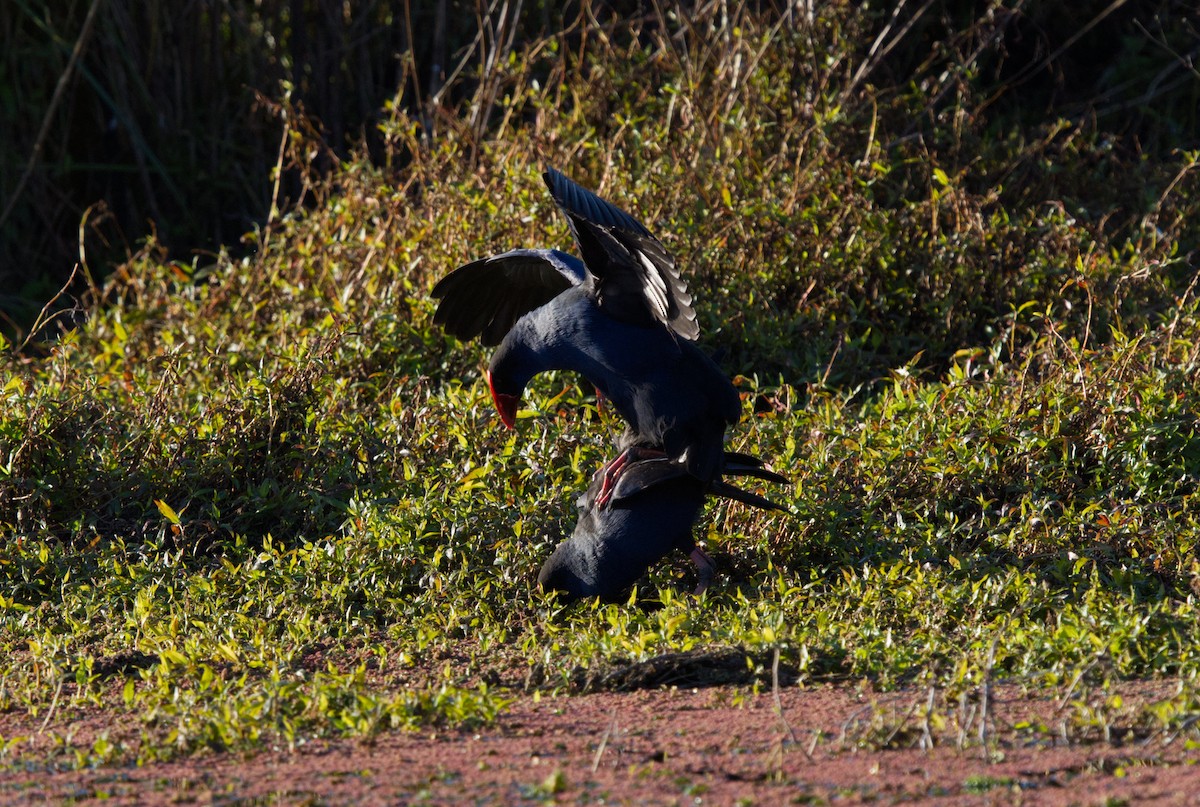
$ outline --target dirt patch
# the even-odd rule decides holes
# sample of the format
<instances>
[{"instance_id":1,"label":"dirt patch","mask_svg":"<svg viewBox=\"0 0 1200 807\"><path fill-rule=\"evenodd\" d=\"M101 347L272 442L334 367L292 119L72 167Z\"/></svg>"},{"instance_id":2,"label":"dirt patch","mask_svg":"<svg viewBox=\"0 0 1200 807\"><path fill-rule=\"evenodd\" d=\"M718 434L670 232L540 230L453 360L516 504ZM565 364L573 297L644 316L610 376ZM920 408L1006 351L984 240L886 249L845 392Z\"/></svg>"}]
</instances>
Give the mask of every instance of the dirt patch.
<instances>
[{"instance_id":1,"label":"dirt patch","mask_svg":"<svg viewBox=\"0 0 1200 807\"><path fill-rule=\"evenodd\" d=\"M291 753L268 751L249 757L209 754L166 763L75 771L9 765L0 772L0 804L104 801L109 804L248 803L353 804L457 803L672 804L891 803L911 800L999 804L1200 803L1200 769L1180 738L1110 724L1092 736L1061 739L1054 727L1067 710L1057 698L1024 696L1016 687L998 687L983 723L976 710L964 711L965 719L933 724L925 717L926 692L873 694L846 686L755 693L728 687L519 698L494 727L484 730L386 734L371 742L312 742ZM1166 696L1169 684L1128 685L1121 695L1130 707ZM0 719L0 734L38 731L11 714ZM80 737L95 735L101 718L93 716L75 727ZM979 741L979 725L985 725L986 751ZM61 737L70 726L51 726Z\"/></svg>"}]
</instances>

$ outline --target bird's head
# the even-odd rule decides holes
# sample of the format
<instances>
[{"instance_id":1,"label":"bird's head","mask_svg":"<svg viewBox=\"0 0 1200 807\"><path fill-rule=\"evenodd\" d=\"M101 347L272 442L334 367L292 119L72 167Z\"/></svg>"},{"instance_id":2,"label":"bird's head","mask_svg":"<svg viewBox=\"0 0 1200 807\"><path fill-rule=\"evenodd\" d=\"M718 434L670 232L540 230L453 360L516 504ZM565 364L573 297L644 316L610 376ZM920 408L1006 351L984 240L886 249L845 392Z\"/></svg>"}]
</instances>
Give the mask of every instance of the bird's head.
<instances>
[{"instance_id":1,"label":"bird's head","mask_svg":"<svg viewBox=\"0 0 1200 807\"><path fill-rule=\"evenodd\" d=\"M521 398L521 388L511 393L511 385L507 383L507 377L501 375L494 369L489 369L487 373L487 379L495 407L504 425L510 429L516 428L517 413Z\"/></svg>"}]
</instances>

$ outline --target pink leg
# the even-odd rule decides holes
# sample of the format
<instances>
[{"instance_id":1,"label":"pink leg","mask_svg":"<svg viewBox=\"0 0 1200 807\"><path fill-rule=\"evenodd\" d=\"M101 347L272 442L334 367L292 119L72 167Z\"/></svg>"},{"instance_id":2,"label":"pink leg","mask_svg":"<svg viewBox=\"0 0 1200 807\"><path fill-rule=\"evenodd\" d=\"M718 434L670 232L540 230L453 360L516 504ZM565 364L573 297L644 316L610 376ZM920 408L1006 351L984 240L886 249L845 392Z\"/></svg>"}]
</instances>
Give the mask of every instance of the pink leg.
<instances>
[{"instance_id":1,"label":"pink leg","mask_svg":"<svg viewBox=\"0 0 1200 807\"><path fill-rule=\"evenodd\" d=\"M596 496L596 507L603 508L608 502L618 479L629 463L646 459L666 456L665 452L657 449L640 448L635 446L627 449L598 472L603 475L600 492Z\"/></svg>"},{"instance_id":2,"label":"pink leg","mask_svg":"<svg viewBox=\"0 0 1200 807\"><path fill-rule=\"evenodd\" d=\"M602 476L601 488L596 498L596 508L603 508L611 497L613 488L620 473L629 462L629 449L619 455L612 461L603 467L599 472Z\"/></svg>"},{"instance_id":3,"label":"pink leg","mask_svg":"<svg viewBox=\"0 0 1200 807\"><path fill-rule=\"evenodd\" d=\"M716 568L715 564L707 553L698 546L690 552L690 558L697 567L698 570L699 582L694 594L696 596L703 594L710 584L715 574Z\"/></svg>"}]
</instances>

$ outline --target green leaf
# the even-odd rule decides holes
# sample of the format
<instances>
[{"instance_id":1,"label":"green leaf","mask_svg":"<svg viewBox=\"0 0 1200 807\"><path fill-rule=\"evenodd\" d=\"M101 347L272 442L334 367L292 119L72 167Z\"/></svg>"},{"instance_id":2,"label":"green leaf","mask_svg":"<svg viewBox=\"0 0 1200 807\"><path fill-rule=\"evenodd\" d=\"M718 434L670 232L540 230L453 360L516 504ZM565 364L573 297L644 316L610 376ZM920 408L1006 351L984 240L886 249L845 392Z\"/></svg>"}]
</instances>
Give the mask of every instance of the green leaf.
<instances>
[{"instance_id":1,"label":"green leaf","mask_svg":"<svg viewBox=\"0 0 1200 807\"><path fill-rule=\"evenodd\" d=\"M160 499L156 499L155 504L162 515L171 523L175 525L180 525L180 518L174 509L170 507L167 503Z\"/></svg>"}]
</instances>

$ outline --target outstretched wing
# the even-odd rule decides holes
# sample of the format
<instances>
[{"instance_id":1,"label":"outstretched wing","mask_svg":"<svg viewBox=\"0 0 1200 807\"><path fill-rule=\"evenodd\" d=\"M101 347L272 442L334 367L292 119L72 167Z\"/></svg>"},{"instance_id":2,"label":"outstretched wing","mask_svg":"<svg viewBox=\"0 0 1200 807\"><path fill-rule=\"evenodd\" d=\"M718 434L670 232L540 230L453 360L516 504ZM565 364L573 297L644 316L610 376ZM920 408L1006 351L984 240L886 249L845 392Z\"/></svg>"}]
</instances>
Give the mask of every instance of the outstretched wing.
<instances>
[{"instance_id":1,"label":"outstretched wing","mask_svg":"<svg viewBox=\"0 0 1200 807\"><path fill-rule=\"evenodd\" d=\"M610 501L614 503L630 499L648 490L676 480L685 480L690 484L697 484L698 480L690 476L684 465L666 456L633 461L621 471L613 488ZM748 476L781 484L789 484L787 479L769 468L763 460L748 454L726 451L721 474L730 477ZM787 508L761 496L718 479L711 482L707 489L708 494L731 499L764 509L790 512ZM599 492L600 482L597 478L588 491L582 504L585 510L592 507Z\"/></svg>"},{"instance_id":2,"label":"outstretched wing","mask_svg":"<svg viewBox=\"0 0 1200 807\"><path fill-rule=\"evenodd\" d=\"M430 293L440 301L433 321L464 342L478 336L485 347L497 345L521 316L543 305L567 289L585 282L588 273L582 261L559 250L518 249L460 266L438 282Z\"/></svg>"},{"instance_id":3,"label":"outstretched wing","mask_svg":"<svg viewBox=\"0 0 1200 807\"><path fill-rule=\"evenodd\" d=\"M669 458L663 457L634 461L619 474L611 495L611 502L627 500L647 490L674 480L685 479L695 484L695 480L690 478L685 467Z\"/></svg>"},{"instance_id":4,"label":"outstretched wing","mask_svg":"<svg viewBox=\"0 0 1200 807\"><path fill-rule=\"evenodd\" d=\"M700 334L691 298L672 257L658 240L639 222L627 213L582 187L551 167L542 175L554 199L567 218L589 272L596 278L597 302L606 311L619 319L642 323L661 322L683 338L694 340Z\"/></svg>"}]
</instances>

